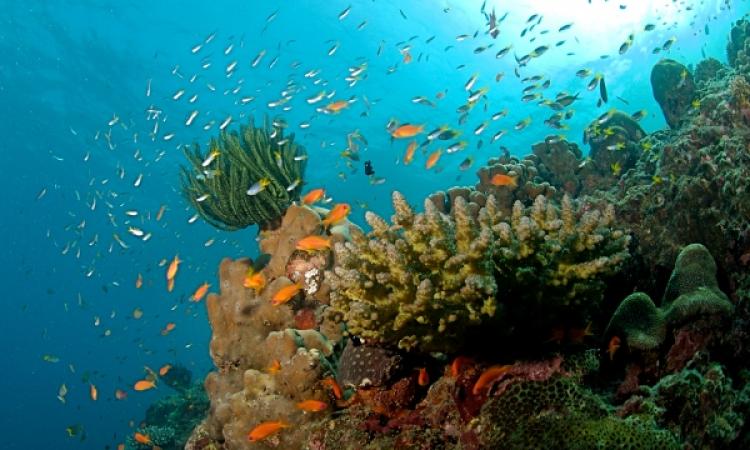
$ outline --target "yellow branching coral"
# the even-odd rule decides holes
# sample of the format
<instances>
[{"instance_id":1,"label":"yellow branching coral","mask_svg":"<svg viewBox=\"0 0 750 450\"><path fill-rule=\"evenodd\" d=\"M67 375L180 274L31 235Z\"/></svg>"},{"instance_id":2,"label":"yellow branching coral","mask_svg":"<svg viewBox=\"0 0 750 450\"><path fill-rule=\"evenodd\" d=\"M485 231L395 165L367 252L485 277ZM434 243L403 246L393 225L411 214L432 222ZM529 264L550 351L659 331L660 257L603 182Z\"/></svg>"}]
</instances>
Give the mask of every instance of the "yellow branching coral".
<instances>
[{"instance_id":1,"label":"yellow branching coral","mask_svg":"<svg viewBox=\"0 0 750 450\"><path fill-rule=\"evenodd\" d=\"M331 286L331 309L342 316L350 332L372 343L425 352L453 352L461 349L469 328L488 323L494 330L489 334L536 333L533 337L545 339L553 326L582 326L601 301L604 288L603 278L615 271L627 256L628 237L620 230L613 229L614 213L612 208L580 212L566 196L559 207L540 195L529 208L516 201L509 217L502 217L496 199L490 195L476 217L470 213L465 198L456 196L449 214L439 212L433 201L427 199L423 213L414 213L400 193L393 192L394 213L390 224L372 212L365 217L373 230L366 235L361 232L352 233L352 241L335 247L336 267L325 275Z\"/></svg>"},{"instance_id":2,"label":"yellow branching coral","mask_svg":"<svg viewBox=\"0 0 750 450\"><path fill-rule=\"evenodd\" d=\"M432 201L426 200L424 213L415 213L400 193L393 192L394 213L391 225L370 211L365 218L373 230L366 235L360 232L352 232L352 241L335 245L337 266L325 276L332 288L331 307L342 314L350 332L366 340L409 350L449 352L460 347L466 328L494 315L496 306L495 296L497 288L493 274L493 226L498 217L495 201L491 195L475 220L469 213L464 198L457 198L450 215L439 212Z\"/></svg>"},{"instance_id":3,"label":"yellow branching coral","mask_svg":"<svg viewBox=\"0 0 750 450\"><path fill-rule=\"evenodd\" d=\"M558 207L540 195L529 209L516 202L510 220L502 222L494 228L497 237L495 257L496 277L505 315L502 320L524 328L528 333L541 332L555 326L584 326L601 301L605 286L603 278L615 272L627 257L629 238L622 230L614 229L614 209L610 206L602 212L596 209L584 212L577 209L567 195Z\"/></svg>"}]
</instances>

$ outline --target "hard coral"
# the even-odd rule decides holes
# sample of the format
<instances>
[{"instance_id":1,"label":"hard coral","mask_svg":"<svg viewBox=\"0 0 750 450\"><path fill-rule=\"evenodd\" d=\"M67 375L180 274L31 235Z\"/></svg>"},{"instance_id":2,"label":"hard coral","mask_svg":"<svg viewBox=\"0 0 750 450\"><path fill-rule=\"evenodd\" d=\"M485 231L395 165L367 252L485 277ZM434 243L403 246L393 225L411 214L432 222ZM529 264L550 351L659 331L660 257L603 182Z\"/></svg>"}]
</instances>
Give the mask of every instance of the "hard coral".
<instances>
[{"instance_id":1,"label":"hard coral","mask_svg":"<svg viewBox=\"0 0 750 450\"><path fill-rule=\"evenodd\" d=\"M492 256L493 235L491 228L497 220L494 199L490 198L476 220L469 216L464 198L457 198L450 215L440 214L432 201L425 201L425 213L415 213L400 193L393 192L394 213L391 224L369 211L365 217L373 230L366 235L359 232L352 233L353 242L335 245L337 266L325 275L332 287L331 308L342 315L350 332L370 343L393 345L406 350L418 349L423 352L438 351L450 352L460 348L466 329L494 315L496 305L494 296L497 288L493 275Z\"/></svg>"},{"instance_id":2,"label":"hard coral","mask_svg":"<svg viewBox=\"0 0 750 450\"><path fill-rule=\"evenodd\" d=\"M652 421L637 418L621 419L610 415L610 407L586 388L567 377L558 375L544 381L525 381L511 384L502 395L491 398L483 408L477 428L485 448L554 448L559 449L618 448L634 449L649 448L679 448L677 441L669 431L658 428Z\"/></svg>"},{"instance_id":3,"label":"hard coral","mask_svg":"<svg viewBox=\"0 0 750 450\"><path fill-rule=\"evenodd\" d=\"M653 68L651 74L651 84L654 97L661 108L667 122L671 128L676 129L684 118L695 96L695 86L692 75L685 66L675 60L667 59L662 59Z\"/></svg>"},{"instance_id":4,"label":"hard coral","mask_svg":"<svg viewBox=\"0 0 750 450\"><path fill-rule=\"evenodd\" d=\"M630 295L622 302L613 315L604 336L617 336L624 338L629 348L637 350L654 350L664 342L667 329L674 330L686 324L708 316L728 317L734 309L724 293L719 290L716 279L716 265L708 250L700 244L692 244L685 247L678 257L660 308L657 308L648 295L638 292Z\"/></svg>"},{"instance_id":5,"label":"hard coral","mask_svg":"<svg viewBox=\"0 0 750 450\"><path fill-rule=\"evenodd\" d=\"M181 167L182 189L185 197L202 218L212 225L223 230L237 230L256 223L262 228L271 227L283 214L292 201L299 197L306 160L298 157L306 154L304 148L294 143L294 135L284 136L283 129L274 120L273 125L266 124L260 128L250 125L241 127L239 132L222 131L218 139L212 139L209 147L210 151L204 154L196 143L193 149L186 147L185 153L191 167ZM262 180L269 182L260 192L250 196L246 190ZM203 167L210 154L214 155L211 163ZM295 182L296 186L289 189Z\"/></svg>"},{"instance_id":6,"label":"hard coral","mask_svg":"<svg viewBox=\"0 0 750 450\"><path fill-rule=\"evenodd\" d=\"M498 287L498 298L503 308L503 321L536 341L548 337L549 330L560 325L584 327L601 302L605 286L604 279L616 271L628 256L629 236L615 227L614 210L610 207L603 211L596 209L585 210L565 196L560 207L539 195L531 208L524 208L519 201L514 205L511 217L492 227L496 234L494 262Z\"/></svg>"}]
</instances>

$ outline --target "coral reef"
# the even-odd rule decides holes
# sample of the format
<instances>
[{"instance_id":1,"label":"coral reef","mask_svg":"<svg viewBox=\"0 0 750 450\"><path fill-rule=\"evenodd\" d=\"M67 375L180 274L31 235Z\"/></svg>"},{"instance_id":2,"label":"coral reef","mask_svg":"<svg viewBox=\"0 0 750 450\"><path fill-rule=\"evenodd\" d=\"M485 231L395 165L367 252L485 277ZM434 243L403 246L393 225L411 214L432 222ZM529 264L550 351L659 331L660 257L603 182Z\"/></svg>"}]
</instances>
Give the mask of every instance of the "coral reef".
<instances>
[{"instance_id":1,"label":"coral reef","mask_svg":"<svg viewBox=\"0 0 750 450\"><path fill-rule=\"evenodd\" d=\"M611 110L592 122L584 131L584 143L589 143L591 150L589 156L597 174L609 174L602 178L595 184L591 182L590 177L583 177L584 181L589 190L593 188L603 188L613 184L613 180L618 179L620 174L633 168L642 151L639 141L647 135L635 120L628 114L615 110Z\"/></svg>"},{"instance_id":2,"label":"coral reef","mask_svg":"<svg viewBox=\"0 0 750 450\"><path fill-rule=\"evenodd\" d=\"M293 201L299 197L306 162L304 148L294 143L294 135L284 136L282 127L275 121L258 129L251 123L240 128L239 132L222 131L219 137L211 140L208 153L204 154L196 143L192 149L185 147L185 154L191 166L181 168L182 191L186 199L204 220L221 230L237 230L256 223L262 228L272 227Z\"/></svg>"},{"instance_id":3,"label":"coral reef","mask_svg":"<svg viewBox=\"0 0 750 450\"><path fill-rule=\"evenodd\" d=\"M291 206L277 230L262 233L261 249L268 250L275 248L268 264L260 271L269 282L260 292L244 287L244 280L253 264L248 259L222 260L219 270L220 294L209 294L206 303L212 334L210 346L211 356L217 369L206 376L205 385L211 404L207 419L196 430L191 443L196 447L223 444L232 449L257 448L266 444L297 449L302 435L298 427L288 429L260 443L253 444L247 440L247 433L262 422L277 420L300 424L315 417L296 408L296 403L313 399L327 401L328 396L321 381L326 374L332 374L333 344L316 328L324 306L315 296L322 288L309 289L311 281L304 277L295 281L302 285L296 297L285 303L274 306L270 299L281 289L294 283L287 278L287 263L298 255L293 245L307 235L322 229L320 216L308 207ZM297 329L295 317L303 310L313 313L313 328Z\"/></svg>"},{"instance_id":4,"label":"coral reef","mask_svg":"<svg viewBox=\"0 0 750 450\"><path fill-rule=\"evenodd\" d=\"M661 108L668 125L673 129L678 127L688 111L695 96L695 84L693 80L693 76L683 64L671 59L662 59L653 68L651 74L651 84L654 97Z\"/></svg>"},{"instance_id":5,"label":"coral reef","mask_svg":"<svg viewBox=\"0 0 750 450\"><path fill-rule=\"evenodd\" d=\"M715 58L708 58L699 62L695 68L694 79L699 88L703 88L705 84L711 81L719 76L719 72L724 69L724 65Z\"/></svg>"},{"instance_id":6,"label":"coral reef","mask_svg":"<svg viewBox=\"0 0 750 450\"><path fill-rule=\"evenodd\" d=\"M149 436L154 445L145 445L135 442L132 436L128 436L125 447L129 450L151 450L155 444L165 450L174 450L183 449L194 428L202 421L208 409L209 403L205 390L201 384L193 384L180 389L178 393L158 400L147 409L144 424L136 431Z\"/></svg>"},{"instance_id":7,"label":"coral reef","mask_svg":"<svg viewBox=\"0 0 750 450\"><path fill-rule=\"evenodd\" d=\"M620 221L633 233L636 252L644 264L642 277L656 279L669 273L673 261L682 247L690 243L702 243L714 255L722 273L740 273L742 255L750 251L750 198L745 181L750 173L750 154L746 151L750 138L750 85L744 76L727 69L720 71L716 78L703 84L696 94L696 100L684 114L685 122L678 130L656 132L641 140L642 153L634 168L621 176L620 181L607 190L587 193L609 204L614 204Z\"/></svg>"},{"instance_id":8,"label":"coral reef","mask_svg":"<svg viewBox=\"0 0 750 450\"><path fill-rule=\"evenodd\" d=\"M621 415L626 416L632 414L637 417L645 412L649 412L656 417L659 425L672 431L686 447L698 449L732 448L743 429L750 406L750 385L744 383L738 389L719 363L709 363L704 355L696 355L689 366L676 373L663 377L652 387L643 388L643 394L631 398L621 409Z\"/></svg>"},{"instance_id":9,"label":"coral reef","mask_svg":"<svg viewBox=\"0 0 750 450\"><path fill-rule=\"evenodd\" d=\"M730 32L729 40L727 46L727 56L730 65L740 70L746 69L750 59L750 21L743 19L739 19Z\"/></svg>"}]
</instances>

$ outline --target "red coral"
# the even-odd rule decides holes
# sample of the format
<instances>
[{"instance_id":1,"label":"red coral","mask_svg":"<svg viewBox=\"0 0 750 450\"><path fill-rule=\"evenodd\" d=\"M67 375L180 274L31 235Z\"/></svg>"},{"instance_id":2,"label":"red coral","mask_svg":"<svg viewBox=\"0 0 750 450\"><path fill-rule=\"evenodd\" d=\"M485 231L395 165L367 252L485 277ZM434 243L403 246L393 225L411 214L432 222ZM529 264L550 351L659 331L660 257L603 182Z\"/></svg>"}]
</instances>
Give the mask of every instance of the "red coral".
<instances>
[{"instance_id":1,"label":"red coral","mask_svg":"<svg viewBox=\"0 0 750 450\"><path fill-rule=\"evenodd\" d=\"M673 373L682 370L685 366L693 357L697 352L705 348L708 340L708 335L700 332L692 328L686 327L678 331L674 342L667 355L666 367L668 372Z\"/></svg>"},{"instance_id":2,"label":"red coral","mask_svg":"<svg viewBox=\"0 0 750 450\"><path fill-rule=\"evenodd\" d=\"M295 328L299 330L303 330L314 329L317 327L317 320L314 309L309 308L304 308L297 311L294 317Z\"/></svg>"}]
</instances>

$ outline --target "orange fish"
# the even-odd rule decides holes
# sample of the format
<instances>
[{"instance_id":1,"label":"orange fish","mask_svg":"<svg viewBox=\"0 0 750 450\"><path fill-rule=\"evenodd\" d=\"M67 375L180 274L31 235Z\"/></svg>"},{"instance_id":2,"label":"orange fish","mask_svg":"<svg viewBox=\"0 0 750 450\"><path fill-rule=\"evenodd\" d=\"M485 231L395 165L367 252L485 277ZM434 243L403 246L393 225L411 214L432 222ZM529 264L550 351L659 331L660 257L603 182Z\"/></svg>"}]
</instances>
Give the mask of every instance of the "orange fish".
<instances>
[{"instance_id":1,"label":"orange fish","mask_svg":"<svg viewBox=\"0 0 750 450\"><path fill-rule=\"evenodd\" d=\"M450 371L451 377L456 378L459 376L464 367L472 363L472 359L465 356L457 356L452 362L450 367Z\"/></svg>"},{"instance_id":2,"label":"orange fish","mask_svg":"<svg viewBox=\"0 0 750 450\"><path fill-rule=\"evenodd\" d=\"M490 181L491 184L495 186L510 186L517 187L517 177L504 174L495 174Z\"/></svg>"},{"instance_id":3,"label":"orange fish","mask_svg":"<svg viewBox=\"0 0 750 450\"><path fill-rule=\"evenodd\" d=\"M582 343L586 337L594 335L591 330L592 324L590 321L584 329L578 328L574 328L570 329L568 333L568 337L571 343Z\"/></svg>"},{"instance_id":4,"label":"orange fish","mask_svg":"<svg viewBox=\"0 0 750 450\"><path fill-rule=\"evenodd\" d=\"M195 302L199 302L206 294L210 286L210 284L206 282L203 283L203 284L199 286L193 294L191 298L191 301Z\"/></svg>"},{"instance_id":5,"label":"orange fish","mask_svg":"<svg viewBox=\"0 0 750 450\"><path fill-rule=\"evenodd\" d=\"M171 278L167 280L167 290L168 292L172 292L174 288L175 283L175 279L173 278Z\"/></svg>"},{"instance_id":6,"label":"orange fish","mask_svg":"<svg viewBox=\"0 0 750 450\"><path fill-rule=\"evenodd\" d=\"M151 439L147 434L143 434L135 431L134 435L134 439L137 443L146 445L150 445L152 443Z\"/></svg>"},{"instance_id":7,"label":"orange fish","mask_svg":"<svg viewBox=\"0 0 750 450\"><path fill-rule=\"evenodd\" d=\"M254 272L251 266L248 270L242 285L246 288L251 288L255 290L257 295L265 287L266 281L265 277L262 272Z\"/></svg>"},{"instance_id":8,"label":"orange fish","mask_svg":"<svg viewBox=\"0 0 750 450\"><path fill-rule=\"evenodd\" d=\"M335 398L338 400L342 399L343 393L341 388L334 378L328 377L321 381L324 386L330 387L333 393Z\"/></svg>"},{"instance_id":9,"label":"orange fish","mask_svg":"<svg viewBox=\"0 0 750 450\"><path fill-rule=\"evenodd\" d=\"M296 406L297 408L307 412L319 412L327 409L328 405L327 403L322 401L316 400L308 400L297 403Z\"/></svg>"},{"instance_id":10,"label":"orange fish","mask_svg":"<svg viewBox=\"0 0 750 450\"><path fill-rule=\"evenodd\" d=\"M116 389L115 394L115 398L118 400L125 400L127 397L127 392L121 389Z\"/></svg>"},{"instance_id":11,"label":"orange fish","mask_svg":"<svg viewBox=\"0 0 750 450\"><path fill-rule=\"evenodd\" d=\"M350 205L345 203L341 203L335 205L330 211L326 217L322 221L323 225L327 227L333 225L334 225L343 220L347 217L351 210Z\"/></svg>"},{"instance_id":12,"label":"orange fish","mask_svg":"<svg viewBox=\"0 0 750 450\"><path fill-rule=\"evenodd\" d=\"M416 136L420 134L424 131L424 125L419 125L405 124L394 129L391 133L391 135L394 139L409 138Z\"/></svg>"},{"instance_id":13,"label":"orange fish","mask_svg":"<svg viewBox=\"0 0 750 450\"><path fill-rule=\"evenodd\" d=\"M340 100L328 104L325 108L328 112L338 113L344 109L348 108L349 106L349 102L345 100Z\"/></svg>"},{"instance_id":14,"label":"orange fish","mask_svg":"<svg viewBox=\"0 0 750 450\"><path fill-rule=\"evenodd\" d=\"M134 385L134 390L137 391L144 391L152 389L156 387L155 381L146 379L147 380L141 380L137 381Z\"/></svg>"},{"instance_id":15,"label":"orange fish","mask_svg":"<svg viewBox=\"0 0 750 450\"><path fill-rule=\"evenodd\" d=\"M167 281L168 280L174 279L177 273L179 264L182 262L178 257L176 254L173 260L169 265L166 274Z\"/></svg>"},{"instance_id":16,"label":"orange fish","mask_svg":"<svg viewBox=\"0 0 750 450\"><path fill-rule=\"evenodd\" d=\"M485 389L489 390L492 384L497 381L512 368L512 365L496 365L490 367L483 372L472 388L473 395L478 395Z\"/></svg>"},{"instance_id":17,"label":"orange fish","mask_svg":"<svg viewBox=\"0 0 750 450\"><path fill-rule=\"evenodd\" d=\"M408 50L402 52L404 65L405 64L409 64L412 60L413 59L412 56Z\"/></svg>"},{"instance_id":18,"label":"orange fish","mask_svg":"<svg viewBox=\"0 0 750 450\"><path fill-rule=\"evenodd\" d=\"M274 359L266 370L269 374L274 374L278 373L281 369L281 365L279 360L278 359Z\"/></svg>"},{"instance_id":19,"label":"orange fish","mask_svg":"<svg viewBox=\"0 0 750 450\"><path fill-rule=\"evenodd\" d=\"M166 324L165 328L161 330L161 335L165 336L175 329L176 328L176 324L174 322L170 322Z\"/></svg>"},{"instance_id":20,"label":"orange fish","mask_svg":"<svg viewBox=\"0 0 750 450\"><path fill-rule=\"evenodd\" d=\"M95 385L94 384L90 384L90 398L94 401L96 401L98 398L98 391Z\"/></svg>"},{"instance_id":21,"label":"orange fish","mask_svg":"<svg viewBox=\"0 0 750 450\"><path fill-rule=\"evenodd\" d=\"M430 154L425 164L425 168L428 170L435 166L440 158L440 157L442 153L442 149L439 149Z\"/></svg>"},{"instance_id":22,"label":"orange fish","mask_svg":"<svg viewBox=\"0 0 750 450\"><path fill-rule=\"evenodd\" d=\"M610 340L608 344L608 351L607 349L611 362L614 358L614 356L618 349L620 348L621 344L621 339L617 336L613 336Z\"/></svg>"},{"instance_id":23,"label":"orange fish","mask_svg":"<svg viewBox=\"0 0 750 450\"><path fill-rule=\"evenodd\" d=\"M135 282L135 286L138 290L139 289L142 287L143 283L143 279L141 273L138 273L137 278Z\"/></svg>"},{"instance_id":24,"label":"orange fish","mask_svg":"<svg viewBox=\"0 0 750 450\"><path fill-rule=\"evenodd\" d=\"M417 148L417 141L412 141L408 146L405 154L403 160L404 165L406 165L410 164L413 159L415 152Z\"/></svg>"},{"instance_id":25,"label":"orange fish","mask_svg":"<svg viewBox=\"0 0 750 450\"><path fill-rule=\"evenodd\" d=\"M125 448L126 448L124 443L120 443L119 445L118 443L117 450L125 450Z\"/></svg>"},{"instance_id":26,"label":"orange fish","mask_svg":"<svg viewBox=\"0 0 750 450\"><path fill-rule=\"evenodd\" d=\"M164 376L170 371L172 367L171 364L166 364L160 368L159 371L159 375L163 377Z\"/></svg>"},{"instance_id":27,"label":"orange fish","mask_svg":"<svg viewBox=\"0 0 750 450\"><path fill-rule=\"evenodd\" d=\"M280 289L273 295L272 300L272 305L277 306L285 303L292 299L304 286L302 283L297 283L290 285L286 286Z\"/></svg>"},{"instance_id":28,"label":"orange fish","mask_svg":"<svg viewBox=\"0 0 750 450\"><path fill-rule=\"evenodd\" d=\"M317 235L311 235L299 240L296 245L296 249L308 252L313 252L331 248L331 243L330 239Z\"/></svg>"},{"instance_id":29,"label":"orange fish","mask_svg":"<svg viewBox=\"0 0 750 450\"><path fill-rule=\"evenodd\" d=\"M419 369L418 380L418 384L421 386L427 386L429 383L429 375L426 369L426 368L423 367Z\"/></svg>"},{"instance_id":30,"label":"orange fish","mask_svg":"<svg viewBox=\"0 0 750 450\"><path fill-rule=\"evenodd\" d=\"M156 217L156 221L160 221L162 219L163 215L166 210L166 205L161 205L161 206L157 213Z\"/></svg>"},{"instance_id":31,"label":"orange fish","mask_svg":"<svg viewBox=\"0 0 750 450\"><path fill-rule=\"evenodd\" d=\"M314 189L310 191L302 197L302 203L308 205L315 203L321 200L325 195L325 190L321 188L317 188L319 189Z\"/></svg>"},{"instance_id":32,"label":"orange fish","mask_svg":"<svg viewBox=\"0 0 750 450\"><path fill-rule=\"evenodd\" d=\"M249 442L256 442L262 440L271 435L278 432L283 428L289 427L289 425L282 421L265 421L258 425L249 432L248 437Z\"/></svg>"}]
</instances>

